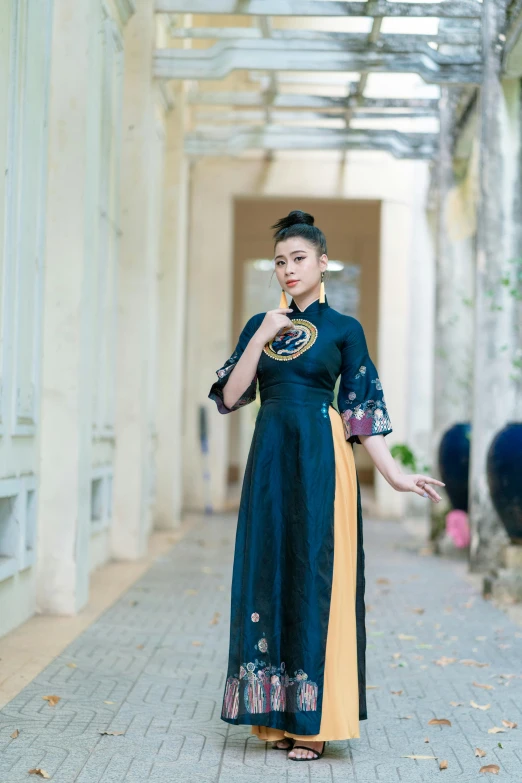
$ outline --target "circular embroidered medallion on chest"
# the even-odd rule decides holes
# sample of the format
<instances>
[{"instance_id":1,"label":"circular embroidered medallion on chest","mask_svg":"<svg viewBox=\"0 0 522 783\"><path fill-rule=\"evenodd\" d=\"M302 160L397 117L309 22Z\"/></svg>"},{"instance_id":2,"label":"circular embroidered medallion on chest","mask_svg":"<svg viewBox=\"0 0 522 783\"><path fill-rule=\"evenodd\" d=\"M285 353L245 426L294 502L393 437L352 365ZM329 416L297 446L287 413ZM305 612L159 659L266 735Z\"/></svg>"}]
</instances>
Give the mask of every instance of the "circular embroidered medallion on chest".
<instances>
[{"instance_id":1,"label":"circular embroidered medallion on chest","mask_svg":"<svg viewBox=\"0 0 522 783\"><path fill-rule=\"evenodd\" d=\"M292 328L280 335L276 335L276 337L265 345L263 351L271 358L281 361L288 361L296 358L306 351L315 343L318 333L317 327L309 321L304 319L293 319L292 324Z\"/></svg>"}]
</instances>

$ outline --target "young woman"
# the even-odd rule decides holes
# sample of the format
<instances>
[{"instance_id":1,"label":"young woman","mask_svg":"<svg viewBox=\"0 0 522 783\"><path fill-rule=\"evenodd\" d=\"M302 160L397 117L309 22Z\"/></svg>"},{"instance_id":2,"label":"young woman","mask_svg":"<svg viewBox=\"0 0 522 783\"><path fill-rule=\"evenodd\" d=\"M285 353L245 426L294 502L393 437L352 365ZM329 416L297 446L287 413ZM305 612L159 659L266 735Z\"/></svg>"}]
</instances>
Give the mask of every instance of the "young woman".
<instances>
[{"instance_id":1,"label":"young woman","mask_svg":"<svg viewBox=\"0 0 522 783\"><path fill-rule=\"evenodd\" d=\"M261 401L244 476L236 537L232 585L229 660L221 718L231 724L248 724L259 738L287 751L291 760L314 760L321 757L326 741L359 738L359 721L366 719L364 565L360 495L352 443L362 443L380 472L396 491L411 491L438 503L440 496L431 485L444 485L430 476L401 474L383 438L392 430L378 374L368 352L361 323L332 309L325 298L323 277L328 263L326 240L310 215L296 210L275 224L275 273L282 290L280 308L253 316L245 325L233 354L220 369L209 394L223 415L254 401L259 380ZM337 410L333 407L334 387L340 375ZM285 291L294 297L287 307Z\"/></svg>"}]
</instances>

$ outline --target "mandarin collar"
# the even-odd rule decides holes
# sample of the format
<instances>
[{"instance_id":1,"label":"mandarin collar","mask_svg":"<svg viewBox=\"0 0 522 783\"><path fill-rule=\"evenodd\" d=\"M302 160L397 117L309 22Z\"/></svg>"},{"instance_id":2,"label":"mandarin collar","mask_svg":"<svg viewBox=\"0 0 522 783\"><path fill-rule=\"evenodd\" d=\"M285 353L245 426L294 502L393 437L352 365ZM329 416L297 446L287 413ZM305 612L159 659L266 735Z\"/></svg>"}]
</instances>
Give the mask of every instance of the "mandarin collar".
<instances>
[{"instance_id":1,"label":"mandarin collar","mask_svg":"<svg viewBox=\"0 0 522 783\"><path fill-rule=\"evenodd\" d=\"M325 302L320 304L319 298L310 303L304 310L300 310L293 298L288 306L297 314L307 314L319 311L328 307L328 301L325 295Z\"/></svg>"}]
</instances>

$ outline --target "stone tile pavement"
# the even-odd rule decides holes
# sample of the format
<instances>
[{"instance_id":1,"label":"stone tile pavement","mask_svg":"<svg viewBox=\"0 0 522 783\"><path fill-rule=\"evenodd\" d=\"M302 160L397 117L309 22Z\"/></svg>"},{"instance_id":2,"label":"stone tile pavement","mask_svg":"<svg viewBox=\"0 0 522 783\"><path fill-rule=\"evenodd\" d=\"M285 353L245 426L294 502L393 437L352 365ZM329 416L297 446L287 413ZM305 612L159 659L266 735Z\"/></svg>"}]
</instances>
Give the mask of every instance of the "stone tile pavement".
<instances>
[{"instance_id":1,"label":"stone tile pavement","mask_svg":"<svg viewBox=\"0 0 522 783\"><path fill-rule=\"evenodd\" d=\"M251 736L249 727L231 727L219 719L226 663L230 574L235 521L233 515L203 519L169 554L160 556L150 570L117 602L0 712L0 783L18 783L39 779L28 774L30 768L43 768L55 783L298 783L428 781L443 779L465 783L486 779L478 770L486 763L500 766L499 780L522 783L522 630L497 608L477 594L463 564L418 554L403 526L365 520L365 547L367 564L369 720L362 723L361 739L330 744L322 761L296 764ZM431 718L449 718L451 726L427 725ZM56 694L61 700L53 707L43 697ZM487 751L484 759L474 757L475 746ZM404 758L406 754L438 757L420 760ZM506 728L501 720L517 722L520 728ZM469 702L491 706L486 711L472 707ZM441 759L448 760L448 770L438 771ZM488 733L493 726L505 729L500 733ZM493 687L484 690L473 682ZM463 659L484 665L464 664Z\"/></svg>"}]
</instances>

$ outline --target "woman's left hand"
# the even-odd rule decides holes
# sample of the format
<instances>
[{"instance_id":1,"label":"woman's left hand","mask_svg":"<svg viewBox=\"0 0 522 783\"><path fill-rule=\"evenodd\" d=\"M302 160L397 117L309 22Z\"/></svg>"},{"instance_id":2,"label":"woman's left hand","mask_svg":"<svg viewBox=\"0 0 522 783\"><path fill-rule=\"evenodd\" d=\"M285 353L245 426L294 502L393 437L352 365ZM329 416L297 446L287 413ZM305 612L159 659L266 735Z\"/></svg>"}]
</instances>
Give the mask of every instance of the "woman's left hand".
<instances>
[{"instance_id":1,"label":"woman's left hand","mask_svg":"<svg viewBox=\"0 0 522 783\"><path fill-rule=\"evenodd\" d=\"M441 500L441 496L430 486L432 484L440 486L446 486L443 482L429 476L420 474L400 474L393 482L393 486L397 491L406 492L411 491L423 497L427 497L437 503Z\"/></svg>"}]
</instances>

